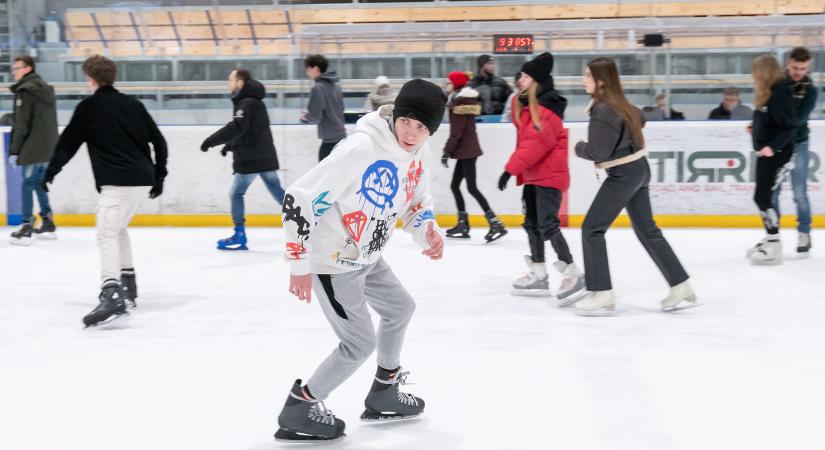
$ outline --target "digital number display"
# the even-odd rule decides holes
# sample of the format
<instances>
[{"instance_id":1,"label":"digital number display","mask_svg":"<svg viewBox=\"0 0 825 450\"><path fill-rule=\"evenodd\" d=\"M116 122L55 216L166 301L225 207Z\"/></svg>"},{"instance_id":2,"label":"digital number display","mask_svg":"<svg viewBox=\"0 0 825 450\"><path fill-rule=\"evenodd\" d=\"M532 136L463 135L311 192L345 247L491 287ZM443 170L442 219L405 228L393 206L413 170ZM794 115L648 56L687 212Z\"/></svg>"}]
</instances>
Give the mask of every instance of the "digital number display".
<instances>
[{"instance_id":1,"label":"digital number display","mask_svg":"<svg viewBox=\"0 0 825 450\"><path fill-rule=\"evenodd\" d=\"M494 35L494 48L493 52L497 54L532 54L534 42L533 35Z\"/></svg>"}]
</instances>

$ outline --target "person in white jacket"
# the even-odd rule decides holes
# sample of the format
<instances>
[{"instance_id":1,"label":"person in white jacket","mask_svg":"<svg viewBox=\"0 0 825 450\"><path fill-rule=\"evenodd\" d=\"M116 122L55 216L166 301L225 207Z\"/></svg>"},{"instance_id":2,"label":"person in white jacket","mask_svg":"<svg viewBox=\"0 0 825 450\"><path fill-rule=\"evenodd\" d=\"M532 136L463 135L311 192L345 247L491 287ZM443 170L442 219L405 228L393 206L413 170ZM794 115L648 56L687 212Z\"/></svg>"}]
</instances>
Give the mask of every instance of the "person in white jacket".
<instances>
[{"instance_id":1,"label":"person in white jacket","mask_svg":"<svg viewBox=\"0 0 825 450\"><path fill-rule=\"evenodd\" d=\"M435 221L426 159L429 149L426 141L438 128L445 111L446 97L439 87L427 81L417 79L405 83L394 103L368 114L358 121L355 133L340 143L327 159L304 175L287 189L283 205L283 221L286 238L286 258L291 264L290 293L309 304L313 289L330 324L341 342L321 364L305 385L299 379L295 382L280 415L276 439L285 441L338 439L343 436L345 424L325 409L322 403L330 393L354 373L377 348L378 369L361 418L365 421L401 420L416 417L424 411L424 400L399 390L408 375L400 368L400 354L406 329L416 305L381 256L399 220L421 247L424 255L434 260L442 259L444 245L441 231ZM368 305L382 317L376 335Z\"/></svg>"}]
</instances>

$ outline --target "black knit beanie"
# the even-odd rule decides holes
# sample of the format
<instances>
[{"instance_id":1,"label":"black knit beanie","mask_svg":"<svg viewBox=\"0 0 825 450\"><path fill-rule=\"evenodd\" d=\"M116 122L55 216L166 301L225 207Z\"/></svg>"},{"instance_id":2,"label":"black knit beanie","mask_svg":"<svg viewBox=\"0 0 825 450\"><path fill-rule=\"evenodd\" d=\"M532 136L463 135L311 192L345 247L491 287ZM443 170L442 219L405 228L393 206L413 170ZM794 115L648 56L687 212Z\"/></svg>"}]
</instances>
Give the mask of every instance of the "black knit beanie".
<instances>
[{"instance_id":1,"label":"black knit beanie","mask_svg":"<svg viewBox=\"0 0 825 450\"><path fill-rule=\"evenodd\" d=\"M520 72L527 74L540 84L550 79L554 63L553 56L549 53L545 52L533 59L524 63Z\"/></svg>"},{"instance_id":2,"label":"black knit beanie","mask_svg":"<svg viewBox=\"0 0 825 450\"><path fill-rule=\"evenodd\" d=\"M444 115L447 98L442 89L433 83L420 79L413 79L403 85L395 100L393 112L393 123L400 117L405 117L420 121L429 129L431 136L435 133L439 127Z\"/></svg>"},{"instance_id":3,"label":"black knit beanie","mask_svg":"<svg viewBox=\"0 0 825 450\"><path fill-rule=\"evenodd\" d=\"M493 61L493 57L489 55L483 54L485 55L480 55L477 59L477 66L479 69L489 62Z\"/></svg>"}]
</instances>

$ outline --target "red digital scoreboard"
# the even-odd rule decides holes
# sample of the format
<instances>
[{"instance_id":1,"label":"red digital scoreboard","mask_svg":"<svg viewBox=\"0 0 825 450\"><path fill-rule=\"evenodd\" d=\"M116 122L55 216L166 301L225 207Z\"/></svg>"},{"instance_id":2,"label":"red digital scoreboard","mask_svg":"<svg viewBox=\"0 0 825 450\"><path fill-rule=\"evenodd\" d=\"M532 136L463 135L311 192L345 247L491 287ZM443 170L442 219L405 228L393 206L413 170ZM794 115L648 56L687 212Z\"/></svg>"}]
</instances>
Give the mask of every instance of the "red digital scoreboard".
<instances>
[{"instance_id":1,"label":"red digital scoreboard","mask_svg":"<svg viewBox=\"0 0 825 450\"><path fill-rule=\"evenodd\" d=\"M514 34L510 34L506 35L494 35L494 54L532 54L534 42L533 35L523 34L518 35Z\"/></svg>"}]
</instances>

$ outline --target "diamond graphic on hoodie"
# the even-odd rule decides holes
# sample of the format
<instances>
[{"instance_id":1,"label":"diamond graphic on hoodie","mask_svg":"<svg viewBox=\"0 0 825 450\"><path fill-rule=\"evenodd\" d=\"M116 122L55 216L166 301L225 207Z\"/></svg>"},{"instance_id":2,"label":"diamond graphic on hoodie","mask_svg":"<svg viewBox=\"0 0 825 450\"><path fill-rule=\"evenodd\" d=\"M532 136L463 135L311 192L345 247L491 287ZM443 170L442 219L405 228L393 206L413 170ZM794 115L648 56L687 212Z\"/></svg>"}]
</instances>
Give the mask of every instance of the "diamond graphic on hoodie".
<instances>
[{"instance_id":1,"label":"diamond graphic on hoodie","mask_svg":"<svg viewBox=\"0 0 825 450\"><path fill-rule=\"evenodd\" d=\"M392 207L394 199L398 191L399 186L398 169L392 162L384 160L378 160L367 168L362 177L362 186L358 193L363 196L370 203L383 211L387 206Z\"/></svg>"}]
</instances>

